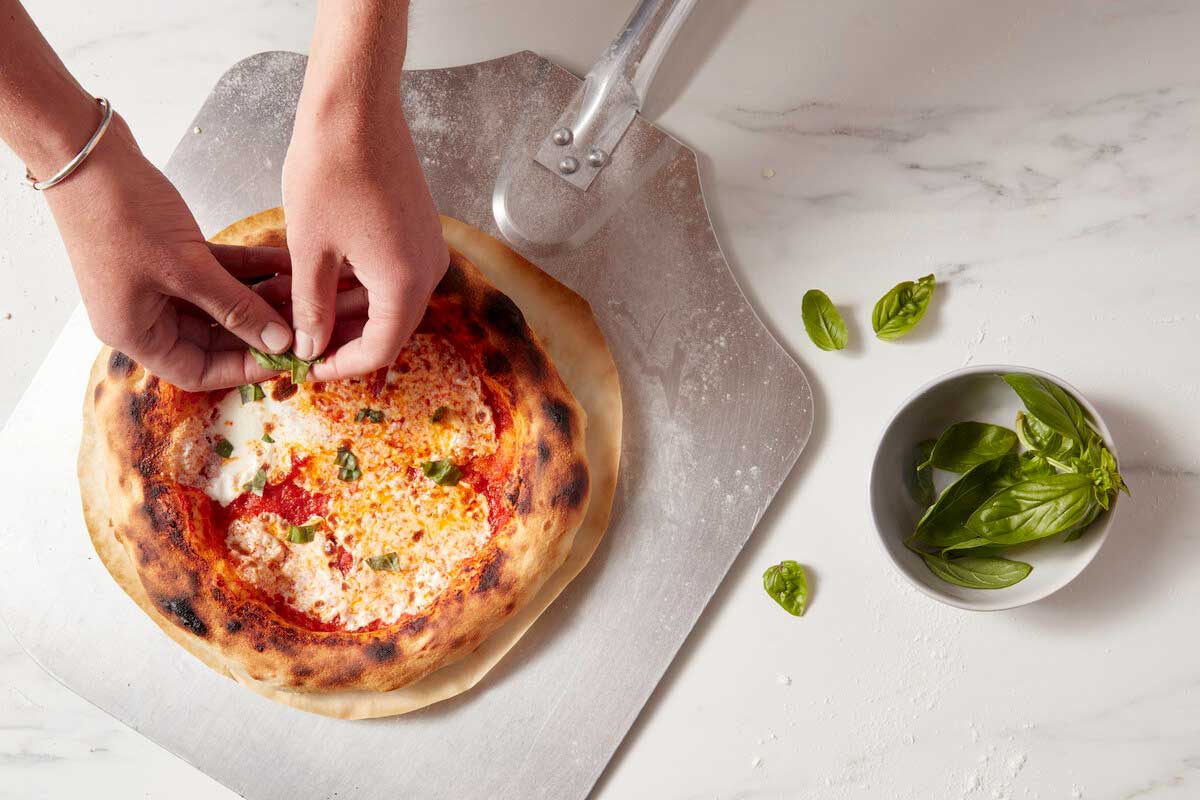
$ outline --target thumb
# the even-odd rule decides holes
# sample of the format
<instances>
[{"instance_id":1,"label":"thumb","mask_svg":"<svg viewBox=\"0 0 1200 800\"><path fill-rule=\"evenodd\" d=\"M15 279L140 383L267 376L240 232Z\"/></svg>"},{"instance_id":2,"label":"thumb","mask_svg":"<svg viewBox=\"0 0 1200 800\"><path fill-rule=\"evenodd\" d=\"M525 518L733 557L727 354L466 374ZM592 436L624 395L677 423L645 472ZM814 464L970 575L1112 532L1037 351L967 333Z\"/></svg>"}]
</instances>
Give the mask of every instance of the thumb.
<instances>
[{"instance_id":1,"label":"thumb","mask_svg":"<svg viewBox=\"0 0 1200 800\"><path fill-rule=\"evenodd\" d=\"M251 346L270 353L280 353L287 350L292 340L291 330L282 316L249 287L240 282L214 261L211 269L201 270L191 276L186 289L178 295L202 310L220 325Z\"/></svg>"},{"instance_id":2,"label":"thumb","mask_svg":"<svg viewBox=\"0 0 1200 800\"><path fill-rule=\"evenodd\" d=\"M333 253L326 251L308 253L292 254L292 313L295 336L294 352L300 358L313 359L323 352L328 345L335 322L337 288L341 262Z\"/></svg>"}]
</instances>

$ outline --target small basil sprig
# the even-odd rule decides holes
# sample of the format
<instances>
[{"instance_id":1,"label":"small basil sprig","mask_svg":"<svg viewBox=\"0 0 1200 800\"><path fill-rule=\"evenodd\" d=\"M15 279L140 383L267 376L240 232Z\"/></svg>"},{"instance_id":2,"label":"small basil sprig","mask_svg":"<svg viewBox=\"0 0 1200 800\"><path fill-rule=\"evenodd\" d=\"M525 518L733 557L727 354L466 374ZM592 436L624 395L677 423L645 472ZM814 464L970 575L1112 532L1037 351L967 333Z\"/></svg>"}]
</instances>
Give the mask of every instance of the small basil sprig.
<instances>
[{"instance_id":1,"label":"small basil sprig","mask_svg":"<svg viewBox=\"0 0 1200 800\"><path fill-rule=\"evenodd\" d=\"M280 372L289 372L292 383L299 384L306 382L310 366L324 359L320 357L315 359L307 360L300 358L290 351L282 354L273 354L267 353L250 346L249 350L255 361L265 368Z\"/></svg>"},{"instance_id":2,"label":"small basil sprig","mask_svg":"<svg viewBox=\"0 0 1200 800\"><path fill-rule=\"evenodd\" d=\"M840 350L846 346L848 337L844 321L829 297L821 290L811 289L802 297L801 313L804 326L810 338L817 347L825 351Z\"/></svg>"},{"instance_id":3,"label":"small basil sprig","mask_svg":"<svg viewBox=\"0 0 1200 800\"><path fill-rule=\"evenodd\" d=\"M968 588L981 589L998 589L1014 585L1028 576L1032 570L1032 566L1026 563L993 556L968 556L952 559L924 554L923 559L933 573L947 582Z\"/></svg>"},{"instance_id":4,"label":"small basil sprig","mask_svg":"<svg viewBox=\"0 0 1200 800\"><path fill-rule=\"evenodd\" d=\"M932 274L915 281L905 281L895 286L878 301L873 309L872 320L873 329L879 339L888 341L897 339L911 331L922 319L927 310L933 295L935 286L935 278Z\"/></svg>"},{"instance_id":5,"label":"small basil sprig","mask_svg":"<svg viewBox=\"0 0 1200 800\"><path fill-rule=\"evenodd\" d=\"M1001 457L1013 450L1019 442L1015 432L1001 426L972 421L954 423L943 432L936 442L930 455L922 467L933 467L962 474L979 464Z\"/></svg>"},{"instance_id":6,"label":"small basil sprig","mask_svg":"<svg viewBox=\"0 0 1200 800\"><path fill-rule=\"evenodd\" d=\"M808 593L808 584L805 570L797 561L785 560L768 568L763 574L763 585L765 590L784 610L795 616L802 616L805 611Z\"/></svg>"}]
</instances>

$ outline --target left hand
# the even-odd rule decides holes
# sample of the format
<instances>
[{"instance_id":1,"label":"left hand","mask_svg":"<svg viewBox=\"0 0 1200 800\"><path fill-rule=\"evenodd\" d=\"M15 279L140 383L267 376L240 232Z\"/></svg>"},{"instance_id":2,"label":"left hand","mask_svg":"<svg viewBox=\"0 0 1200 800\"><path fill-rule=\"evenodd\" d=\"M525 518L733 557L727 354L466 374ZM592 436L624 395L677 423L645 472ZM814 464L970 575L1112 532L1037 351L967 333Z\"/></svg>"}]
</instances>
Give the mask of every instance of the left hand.
<instances>
[{"instance_id":1,"label":"left hand","mask_svg":"<svg viewBox=\"0 0 1200 800\"><path fill-rule=\"evenodd\" d=\"M390 364L421 319L432 292L449 265L438 214L431 197L403 114L398 90L391 97L374 97L366 104L328 94L302 97L292 141L283 167L283 191L288 243L292 264L291 292L295 355L309 360L334 347L312 370L312 379L325 381L363 374ZM338 281L348 271L361 284L338 294Z\"/></svg>"}]
</instances>

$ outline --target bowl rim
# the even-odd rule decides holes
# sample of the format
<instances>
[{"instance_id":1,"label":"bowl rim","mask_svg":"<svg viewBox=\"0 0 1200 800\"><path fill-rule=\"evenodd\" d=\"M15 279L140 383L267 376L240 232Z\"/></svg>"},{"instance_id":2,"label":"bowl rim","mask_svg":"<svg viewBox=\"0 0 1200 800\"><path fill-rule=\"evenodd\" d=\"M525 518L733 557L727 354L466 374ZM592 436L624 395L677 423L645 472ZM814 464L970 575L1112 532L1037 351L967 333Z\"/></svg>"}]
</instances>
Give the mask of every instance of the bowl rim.
<instances>
[{"instance_id":1,"label":"bowl rim","mask_svg":"<svg viewBox=\"0 0 1200 800\"><path fill-rule=\"evenodd\" d=\"M1036 368L1020 365L995 363L963 366L937 376L922 384L901 402L878 433L867 486L868 501L877 543L894 570L905 580L923 594L948 605L970 611L1003 611L1037 602L1057 592L1081 574L1093 560L1102 547L1107 538L1120 503L1115 501L1106 513L1100 529L1089 534L1098 541L1089 554L1079 562L1075 571L1068 570L1063 578L1036 596L1016 601L1002 599L1007 589L988 590L996 599L967 600L942 591L911 576L903 569L889 547L880 523L880 515L874 500L874 488L880 466L883 443L887 434L899 416L915 402L934 388L957 378L986 373L998 375L1011 372L1029 374L1049 380L1066 390L1078 401L1119 465L1120 457L1117 445L1098 410L1078 388L1056 375Z\"/></svg>"}]
</instances>

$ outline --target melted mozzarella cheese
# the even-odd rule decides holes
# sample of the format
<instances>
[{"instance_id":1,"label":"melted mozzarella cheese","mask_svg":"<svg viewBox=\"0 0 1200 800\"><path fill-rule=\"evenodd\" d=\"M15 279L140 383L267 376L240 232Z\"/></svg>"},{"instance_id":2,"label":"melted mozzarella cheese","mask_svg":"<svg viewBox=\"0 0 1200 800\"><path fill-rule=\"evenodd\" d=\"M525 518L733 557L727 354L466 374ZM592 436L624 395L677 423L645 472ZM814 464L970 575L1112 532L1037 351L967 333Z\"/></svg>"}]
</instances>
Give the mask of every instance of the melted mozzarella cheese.
<instances>
[{"instance_id":1,"label":"melted mozzarella cheese","mask_svg":"<svg viewBox=\"0 0 1200 800\"><path fill-rule=\"evenodd\" d=\"M289 521L271 511L231 521L225 541L241 577L308 616L355 631L381 620L385 625L429 606L451 581L461 562L477 553L491 535L487 498L465 480L454 486L439 486L424 476L419 463L447 458L459 465L496 452L496 428L479 379L447 341L421 333L410 339L376 395L368 379L302 386L287 400L266 399L244 404L235 390L218 402L199 444L211 454L209 463L191 481L224 507L241 495L260 467L267 470L268 485L291 478L304 492L328 497L328 508L311 543L289 542ZM356 455L362 476L354 482L339 481L334 458L344 444ZM370 557L396 553L399 569L376 571L366 562ZM212 444L219 436L229 440L234 450L228 460L212 454ZM355 419L363 407L383 412L383 422ZM431 418L440 407L447 409L436 424ZM265 430L274 440L273 444L261 440Z\"/></svg>"}]
</instances>

